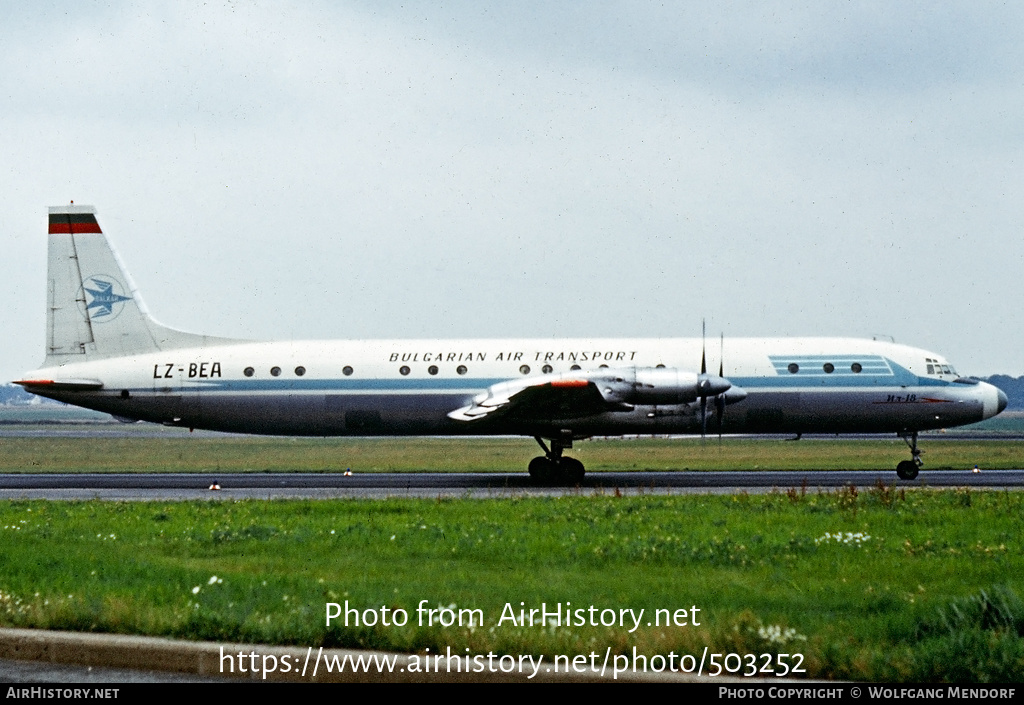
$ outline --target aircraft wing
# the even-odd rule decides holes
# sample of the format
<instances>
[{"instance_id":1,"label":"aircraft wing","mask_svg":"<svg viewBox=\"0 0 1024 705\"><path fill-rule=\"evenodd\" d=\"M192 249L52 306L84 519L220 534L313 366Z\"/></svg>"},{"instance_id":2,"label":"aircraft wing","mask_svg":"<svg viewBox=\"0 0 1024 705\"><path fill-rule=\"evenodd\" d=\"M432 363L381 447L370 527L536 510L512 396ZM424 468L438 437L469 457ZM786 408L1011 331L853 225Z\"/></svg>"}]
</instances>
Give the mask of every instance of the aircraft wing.
<instances>
[{"instance_id":1,"label":"aircraft wing","mask_svg":"<svg viewBox=\"0 0 1024 705\"><path fill-rule=\"evenodd\" d=\"M471 422L486 418L509 417L524 420L531 420L543 418L574 418L592 415L623 406L615 403L609 404L594 381L579 377L568 378L544 376L520 380L515 380L494 385L474 399L472 404L450 412L447 416L458 421Z\"/></svg>"},{"instance_id":2,"label":"aircraft wing","mask_svg":"<svg viewBox=\"0 0 1024 705\"><path fill-rule=\"evenodd\" d=\"M637 405L679 405L730 392L732 398L724 398L726 404L741 400L747 395L741 390L733 389L729 380L702 372L698 374L675 368L624 367L572 372L511 380L494 385L475 397L469 405L448 413L449 417L457 421L472 422L487 418L507 417L522 421L580 418L610 411L630 411Z\"/></svg>"}]
</instances>

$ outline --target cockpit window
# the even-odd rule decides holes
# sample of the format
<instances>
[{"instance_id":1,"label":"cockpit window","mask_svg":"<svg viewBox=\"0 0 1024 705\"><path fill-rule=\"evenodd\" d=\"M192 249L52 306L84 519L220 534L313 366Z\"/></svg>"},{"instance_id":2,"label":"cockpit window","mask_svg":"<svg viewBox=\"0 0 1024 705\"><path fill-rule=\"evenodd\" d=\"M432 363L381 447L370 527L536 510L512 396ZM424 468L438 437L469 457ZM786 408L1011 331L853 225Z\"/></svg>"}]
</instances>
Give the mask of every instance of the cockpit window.
<instances>
[{"instance_id":1,"label":"cockpit window","mask_svg":"<svg viewBox=\"0 0 1024 705\"><path fill-rule=\"evenodd\" d=\"M951 365L940 363L938 360L930 358L925 358L927 374L932 375L938 375L943 376L947 375L958 376L955 370Z\"/></svg>"}]
</instances>

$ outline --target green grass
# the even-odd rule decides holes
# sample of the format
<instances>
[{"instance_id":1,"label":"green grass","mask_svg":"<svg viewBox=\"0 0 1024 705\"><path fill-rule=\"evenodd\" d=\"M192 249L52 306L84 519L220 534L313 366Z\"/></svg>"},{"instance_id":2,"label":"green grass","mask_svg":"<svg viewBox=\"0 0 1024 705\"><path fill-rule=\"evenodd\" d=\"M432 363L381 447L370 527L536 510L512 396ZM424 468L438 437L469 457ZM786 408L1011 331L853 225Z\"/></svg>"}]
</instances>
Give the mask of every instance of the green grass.
<instances>
[{"instance_id":1,"label":"green grass","mask_svg":"<svg viewBox=\"0 0 1024 705\"><path fill-rule=\"evenodd\" d=\"M699 654L705 646L722 653L803 653L809 677L901 681L1015 681L1024 671L1024 556L1022 552L1024 493L904 490L881 486L869 492L805 493L797 489L768 495L515 498L498 500L274 501L146 503L12 501L0 502L0 622L12 626L151 634L221 641L357 647L423 651L574 654L611 647L614 653ZM641 627L632 634L619 627L530 628L496 623L506 603L518 610L521 601L529 607L571 602L574 607L676 609L700 607L698 627ZM325 627L325 603L347 601L360 609L404 608L412 617L405 627ZM415 625L419 602L482 610L486 624L474 628Z\"/></svg>"},{"instance_id":2,"label":"green grass","mask_svg":"<svg viewBox=\"0 0 1024 705\"><path fill-rule=\"evenodd\" d=\"M1021 493L878 489L868 492L805 493L800 490L756 496L619 497L604 495L491 500L283 501L136 503L0 502L0 623L15 626L153 634L210 640L397 649L514 653L584 654L610 646L614 652L681 653L803 653L810 677L910 681L1015 681L1024 671ZM0 472L381 471L521 471L538 450L530 439L319 439L171 436L152 438L0 438ZM590 470L889 469L910 453L901 441L732 439L708 440L645 439L580 441L572 451ZM627 629L590 626L550 629L494 625L505 604L559 603L617 609L701 608L701 626ZM400 627L324 627L324 603L348 601L361 609L404 608L412 615L423 598L430 604L482 609L488 621L484 628ZM1022 444L1011 441L946 441L922 436L926 469L1020 467ZM826 539L838 532L871 536L857 544Z\"/></svg>"},{"instance_id":3,"label":"green grass","mask_svg":"<svg viewBox=\"0 0 1024 705\"><path fill-rule=\"evenodd\" d=\"M352 438L196 437L187 435L170 437L0 438L0 472L254 472L263 471L342 472L349 468L356 472L524 472L529 459L541 452L531 439L505 438ZM903 441L805 439L798 442L768 439L710 439L702 446L699 439L638 438L579 441L569 453L583 461L589 471L783 469L893 469L898 461L911 457ZM921 437L926 469L968 469L977 464L985 469L1018 468L1024 458L1024 443L1013 440L950 441L935 437Z\"/></svg>"}]
</instances>

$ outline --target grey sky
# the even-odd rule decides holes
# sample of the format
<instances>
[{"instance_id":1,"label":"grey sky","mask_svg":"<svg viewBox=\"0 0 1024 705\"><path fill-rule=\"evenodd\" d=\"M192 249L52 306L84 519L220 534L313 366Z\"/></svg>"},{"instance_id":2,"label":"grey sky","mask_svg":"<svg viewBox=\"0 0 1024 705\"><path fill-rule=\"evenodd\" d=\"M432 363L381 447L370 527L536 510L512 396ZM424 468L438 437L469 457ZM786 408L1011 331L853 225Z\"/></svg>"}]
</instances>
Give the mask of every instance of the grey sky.
<instances>
[{"instance_id":1,"label":"grey sky","mask_svg":"<svg viewBox=\"0 0 1024 705\"><path fill-rule=\"evenodd\" d=\"M0 159L3 326L0 378L10 380L43 360L46 206L92 203L152 312L162 323L197 332L252 338L696 336L705 317L710 335L886 335L947 355L964 374L1024 373L1016 287L1023 271L1024 11L1017 3L510 3L242 2L196 3L0 3Z\"/></svg>"}]
</instances>

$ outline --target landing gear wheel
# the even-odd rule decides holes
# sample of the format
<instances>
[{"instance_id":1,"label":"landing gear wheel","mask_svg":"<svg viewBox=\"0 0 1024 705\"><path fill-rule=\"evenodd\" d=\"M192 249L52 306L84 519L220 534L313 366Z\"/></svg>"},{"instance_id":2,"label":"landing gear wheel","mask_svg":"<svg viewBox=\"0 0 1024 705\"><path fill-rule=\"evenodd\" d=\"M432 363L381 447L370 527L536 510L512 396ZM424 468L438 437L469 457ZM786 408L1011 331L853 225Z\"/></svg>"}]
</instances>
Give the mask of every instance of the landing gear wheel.
<instances>
[{"instance_id":1,"label":"landing gear wheel","mask_svg":"<svg viewBox=\"0 0 1024 705\"><path fill-rule=\"evenodd\" d=\"M898 463L896 471L899 477L904 480L914 480L918 476L919 470L918 465L912 460L905 460Z\"/></svg>"},{"instance_id":2,"label":"landing gear wheel","mask_svg":"<svg viewBox=\"0 0 1024 705\"><path fill-rule=\"evenodd\" d=\"M533 458L528 467L529 473L534 481L541 484L557 483L580 484L585 474L585 469L581 461L563 455L564 449L572 447L573 434L570 430L564 429L551 439L551 448L547 446L541 436L535 436L535 440L544 452L545 456Z\"/></svg>"},{"instance_id":3,"label":"landing gear wheel","mask_svg":"<svg viewBox=\"0 0 1024 705\"><path fill-rule=\"evenodd\" d=\"M568 457L563 457L560 462L563 479L572 484L577 484L582 481L585 475L585 468L582 462L574 458Z\"/></svg>"},{"instance_id":4,"label":"landing gear wheel","mask_svg":"<svg viewBox=\"0 0 1024 705\"><path fill-rule=\"evenodd\" d=\"M539 456L531 460L528 466L528 470L530 475L533 480L539 483L549 483L555 474L553 464L547 457Z\"/></svg>"},{"instance_id":5,"label":"landing gear wheel","mask_svg":"<svg viewBox=\"0 0 1024 705\"><path fill-rule=\"evenodd\" d=\"M547 484L558 483L577 484L581 482L585 474L585 469L583 463L577 459L564 456L556 460L543 456L537 456L529 463L528 470L531 477L537 484Z\"/></svg>"}]
</instances>

